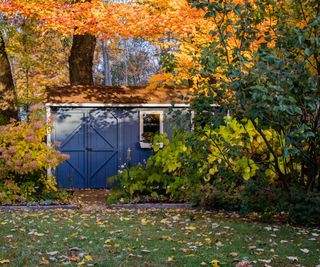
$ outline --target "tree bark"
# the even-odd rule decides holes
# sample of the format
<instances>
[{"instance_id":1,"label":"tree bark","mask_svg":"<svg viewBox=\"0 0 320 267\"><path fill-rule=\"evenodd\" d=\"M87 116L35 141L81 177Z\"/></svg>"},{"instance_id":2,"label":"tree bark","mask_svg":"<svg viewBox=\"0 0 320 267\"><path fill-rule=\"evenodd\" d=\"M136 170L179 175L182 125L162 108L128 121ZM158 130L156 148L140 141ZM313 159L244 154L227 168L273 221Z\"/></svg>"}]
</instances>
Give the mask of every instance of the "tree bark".
<instances>
[{"instance_id":1,"label":"tree bark","mask_svg":"<svg viewBox=\"0 0 320 267\"><path fill-rule=\"evenodd\" d=\"M124 85L127 86L128 86L128 59L128 51L127 42L128 41L124 40Z\"/></svg>"},{"instance_id":2,"label":"tree bark","mask_svg":"<svg viewBox=\"0 0 320 267\"><path fill-rule=\"evenodd\" d=\"M8 122L10 118L17 119L17 110L16 106L17 102L17 98L16 94L10 65L6 51L5 44L1 30L0 31L0 125Z\"/></svg>"},{"instance_id":3,"label":"tree bark","mask_svg":"<svg viewBox=\"0 0 320 267\"><path fill-rule=\"evenodd\" d=\"M96 37L88 33L83 35L73 35L73 42L69 59L69 65L70 85L93 85L93 75L92 70L94 53L95 49L96 41Z\"/></svg>"}]
</instances>

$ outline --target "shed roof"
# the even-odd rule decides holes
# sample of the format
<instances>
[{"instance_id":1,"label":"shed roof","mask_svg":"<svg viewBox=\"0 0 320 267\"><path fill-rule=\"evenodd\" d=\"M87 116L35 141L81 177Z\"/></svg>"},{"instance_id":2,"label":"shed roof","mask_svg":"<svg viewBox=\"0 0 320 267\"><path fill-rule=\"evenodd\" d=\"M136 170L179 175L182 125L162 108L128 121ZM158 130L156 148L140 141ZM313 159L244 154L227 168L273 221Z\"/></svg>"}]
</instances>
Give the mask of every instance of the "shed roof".
<instances>
[{"instance_id":1,"label":"shed roof","mask_svg":"<svg viewBox=\"0 0 320 267\"><path fill-rule=\"evenodd\" d=\"M46 89L46 102L49 103L59 104L78 103L91 103L114 104L170 104L173 102L181 104L188 104L190 96L189 96L189 88L167 88L152 90L145 88L147 87L131 86L84 86L79 86L51 87Z\"/></svg>"}]
</instances>

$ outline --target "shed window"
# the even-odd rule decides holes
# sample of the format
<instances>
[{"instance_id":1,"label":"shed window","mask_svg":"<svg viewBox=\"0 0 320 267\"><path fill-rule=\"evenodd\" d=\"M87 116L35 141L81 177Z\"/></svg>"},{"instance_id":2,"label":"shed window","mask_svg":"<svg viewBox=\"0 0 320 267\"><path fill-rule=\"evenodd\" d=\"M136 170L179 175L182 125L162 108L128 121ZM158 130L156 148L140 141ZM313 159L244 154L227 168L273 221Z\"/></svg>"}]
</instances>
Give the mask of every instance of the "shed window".
<instances>
[{"instance_id":1,"label":"shed window","mask_svg":"<svg viewBox=\"0 0 320 267\"><path fill-rule=\"evenodd\" d=\"M163 133L163 112L161 111L141 111L140 114L140 140L143 142L148 143L152 143L152 140L155 134L162 133Z\"/></svg>"}]
</instances>

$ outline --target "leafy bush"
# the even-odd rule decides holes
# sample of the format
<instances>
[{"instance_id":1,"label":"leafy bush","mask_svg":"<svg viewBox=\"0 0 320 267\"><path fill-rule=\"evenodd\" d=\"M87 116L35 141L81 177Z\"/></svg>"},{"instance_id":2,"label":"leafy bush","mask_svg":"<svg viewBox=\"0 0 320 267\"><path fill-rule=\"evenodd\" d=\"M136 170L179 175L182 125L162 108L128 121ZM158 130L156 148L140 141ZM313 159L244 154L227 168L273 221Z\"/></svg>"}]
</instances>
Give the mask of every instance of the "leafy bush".
<instances>
[{"instance_id":1,"label":"leafy bush","mask_svg":"<svg viewBox=\"0 0 320 267\"><path fill-rule=\"evenodd\" d=\"M113 202L122 198L129 202L141 197L145 200L148 196L156 200L163 196L171 200L188 201L208 208L232 210L238 210L243 216L253 211L262 213L264 219L269 219L274 212L287 212L292 221L300 221L316 216L319 194L314 193L309 196L304 192L297 193L291 186L290 190L284 191L281 183L274 169L274 158L263 139L250 120L239 120L224 117L216 127L214 123L196 128L193 132L174 131L171 140L164 134L155 136L153 148L156 153L147 160L146 164L130 167L126 166L117 176L120 186L114 194L110 196L109 202ZM285 168L286 159L283 154L283 146L286 145L285 139L274 130L269 128L262 132L282 160L278 160L281 170Z\"/></svg>"},{"instance_id":2,"label":"leafy bush","mask_svg":"<svg viewBox=\"0 0 320 267\"><path fill-rule=\"evenodd\" d=\"M303 222L314 223L318 223L320 218L320 193L310 192L306 192L304 188L300 186L295 186L290 189L287 200L285 208L289 213L289 217L291 221L300 223Z\"/></svg>"},{"instance_id":3,"label":"leafy bush","mask_svg":"<svg viewBox=\"0 0 320 267\"><path fill-rule=\"evenodd\" d=\"M56 168L60 162L68 158L68 155L62 154L51 146L48 146L45 141L48 129L50 131L50 126L46 123L43 110L40 105L31 107L29 116L27 120L19 122L13 122L7 125L0 126L0 187L1 191L0 198L0 203L13 203L22 201L44 193L56 190L56 182L55 177L51 174L47 174L47 170Z\"/></svg>"},{"instance_id":4,"label":"leafy bush","mask_svg":"<svg viewBox=\"0 0 320 267\"><path fill-rule=\"evenodd\" d=\"M112 193L108 198L107 202L112 203L117 200L123 199L132 201L138 198L142 198L145 196L151 196L155 201L163 196L169 196L168 192L168 188L170 188L170 184L174 181L173 177L165 173L162 173L162 170L154 165L151 161L148 161L148 165L144 166L140 164L136 166L129 168L125 168L119 171L118 175L110 180L116 180L120 183L120 187L118 186L113 187Z\"/></svg>"}]
</instances>

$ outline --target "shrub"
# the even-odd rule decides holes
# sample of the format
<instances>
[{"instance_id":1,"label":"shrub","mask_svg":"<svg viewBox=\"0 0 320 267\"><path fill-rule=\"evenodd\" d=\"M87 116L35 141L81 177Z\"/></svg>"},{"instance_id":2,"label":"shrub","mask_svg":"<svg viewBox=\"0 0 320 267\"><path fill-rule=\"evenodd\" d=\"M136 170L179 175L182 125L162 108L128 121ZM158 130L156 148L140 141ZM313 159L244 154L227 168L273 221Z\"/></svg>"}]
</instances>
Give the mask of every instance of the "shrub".
<instances>
[{"instance_id":1,"label":"shrub","mask_svg":"<svg viewBox=\"0 0 320 267\"><path fill-rule=\"evenodd\" d=\"M168 188L173 180L173 177L164 173L149 160L147 165L144 166L141 164L129 168L125 167L119 171L118 175L111 180L113 183L113 180L117 180L120 185L113 187L112 193L108 198L108 202L111 203L122 198L126 200L131 200L139 198L146 196L151 196L155 200L160 196L169 196L168 192Z\"/></svg>"},{"instance_id":2,"label":"shrub","mask_svg":"<svg viewBox=\"0 0 320 267\"><path fill-rule=\"evenodd\" d=\"M60 162L68 158L68 155L62 154L51 146L47 146L46 139L47 132L51 127L46 123L43 109L38 105L30 108L30 113L28 119L20 122L14 121L7 125L0 126L0 190L1 188L0 202L5 203L16 202L30 198L43 193L56 190L56 182L55 177L51 174L46 175L48 169L54 170Z\"/></svg>"},{"instance_id":3,"label":"shrub","mask_svg":"<svg viewBox=\"0 0 320 267\"><path fill-rule=\"evenodd\" d=\"M289 215L289 219L293 222L298 223L304 222L313 223L319 223L320 215L320 193L312 192L306 192L304 188L300 186L295 186L290 188L290 190L288 193L288 198L286 203L285 201L285 208L287 212L288 210Z\"/></svg>"},{"instance_id":4,"label":"shrub","mask_svg":"<svg viewBox=\"0 0 320 267\"><path fill-rule=\"evenodd\" d=\"M235 118L223 118L217 126L213 124L201 125L192 132L174 131L171 140L164 134L154 136L154 144L153 148L156 153L148 159L145 165L127 167L119 173L118 177L122 192L127 199L132 200L140 196L152 196L155 200L161 196L166 196L170 199L191 201L195 204L215 209L238 210L243 215L253 212L260 212L264 219L269 219L274 212L287 212L292 221L301 221L316 216L318 209L319 194L295 190L298 181L292 180L290 189L285 191L282 182L274 168L274 158L263 138L254 125L258 125L258 121L244 120L239 120ZM291 148L290 144L286 144L286 139L271 128L263 128L262 133L267 139L268 143L278 155L278 165L283 171L288 162L283 147ZM299 168L299 163L295 163L294 169ZM286 170L287 174L293 175L290 170ZM159 147L161 142L164 147Z\"/></svg>"}]
</instances>

